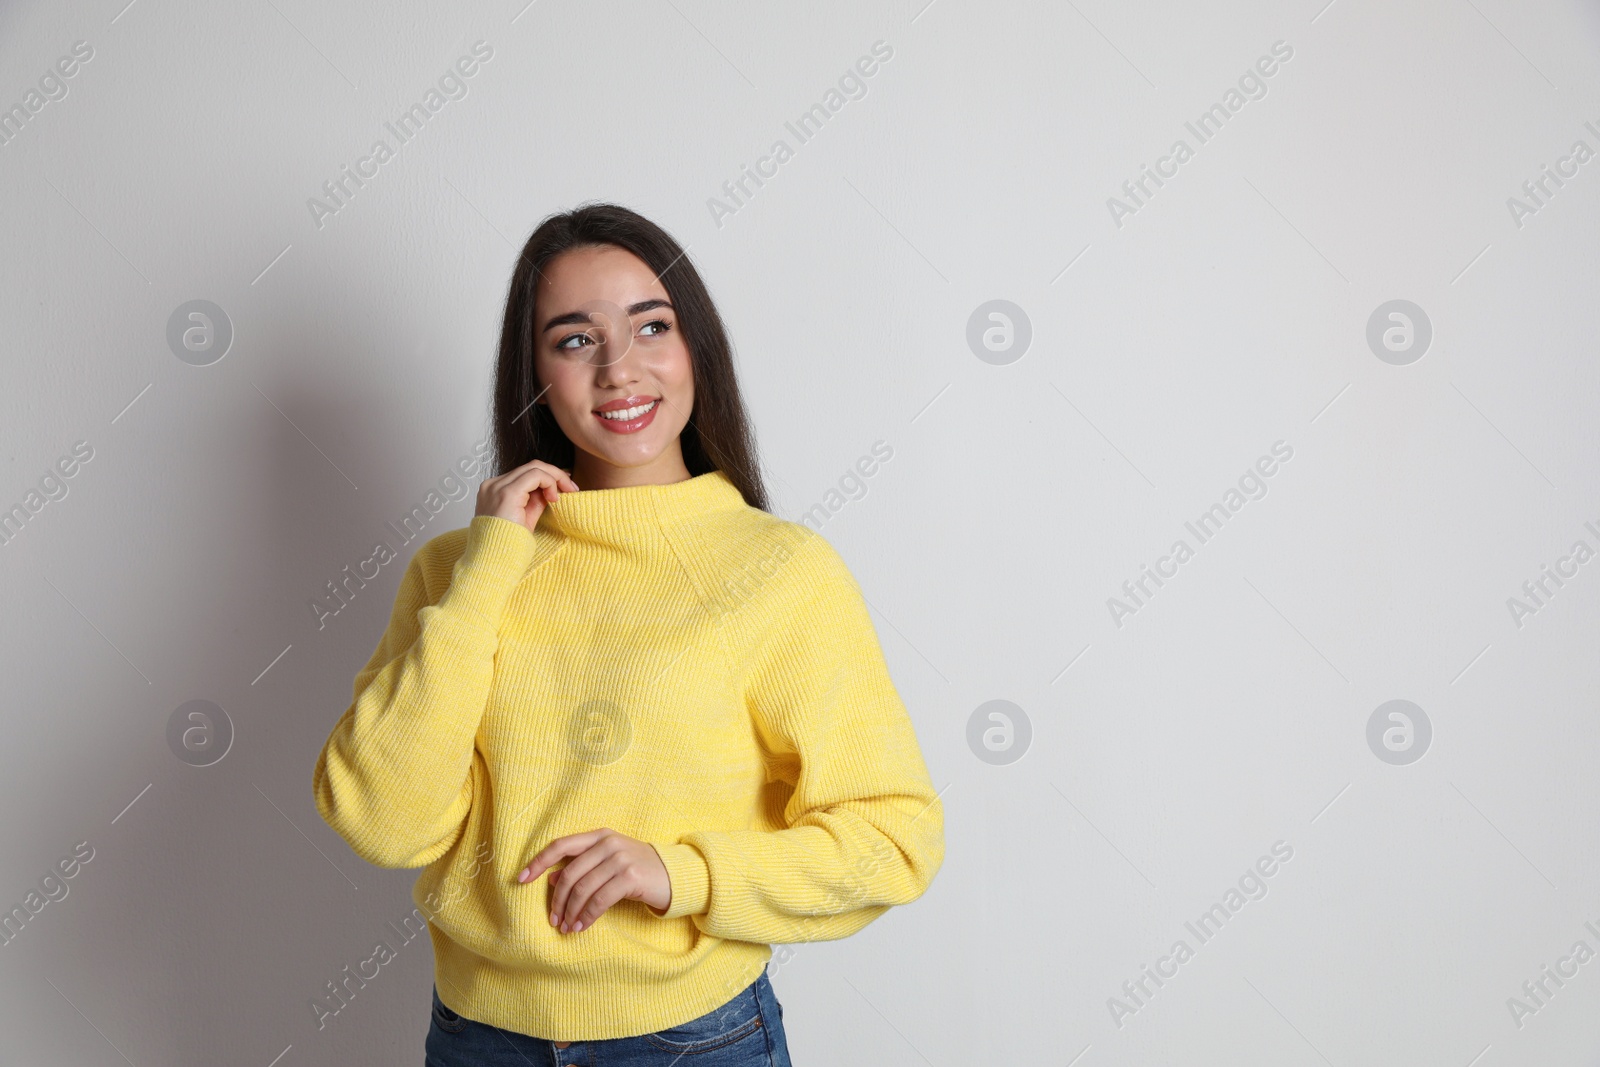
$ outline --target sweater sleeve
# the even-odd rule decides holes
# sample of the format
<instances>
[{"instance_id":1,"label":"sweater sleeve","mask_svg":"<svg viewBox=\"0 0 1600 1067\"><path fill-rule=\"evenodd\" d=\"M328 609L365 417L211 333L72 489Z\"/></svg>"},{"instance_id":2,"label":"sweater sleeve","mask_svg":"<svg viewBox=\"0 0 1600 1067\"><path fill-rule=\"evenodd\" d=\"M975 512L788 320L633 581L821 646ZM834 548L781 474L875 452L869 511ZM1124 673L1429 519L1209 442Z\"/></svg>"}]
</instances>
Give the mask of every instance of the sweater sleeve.
<instances>
[{"instance_id":1,"label":"sweater sleeve","mask_svg":"<svg viewBox=\"0 0 1600 1067\"><path fill-rule=\"evenodd\" d=\"M793 557L797 581L773 600L770 621L743 673L746 702L772 754L772 773L792 786L781 830L696 831L657 847L674 889L663 918L689 914L702 932L718 937L771 944L841 939L863 928L893 906L914 900L928 888L944 857L942 806L923 761L910 718L893 684L861 591L836 550L819 535L812 535Z\"/></svg>"},{"instance_id":2,"label":"sweater sleeve","mask_svg":"<svg viewBox=\"0 0 1600 1067\"><path fill-rule=\"evenodd\" d=\"M430 597L429 586L439 587L443 564L425 544L413 557L404 573L386 630L370 660L355 678L353 701L338 721L315 763L313 779L316 807L323 818L366 861L385 868L421 867L433 862L456 842L474 798L471 768L476 734L492 683L500 615L533 559L535 540L526 526L497 516L475 516L441 596Z\"/></svg>"}]
</instances>

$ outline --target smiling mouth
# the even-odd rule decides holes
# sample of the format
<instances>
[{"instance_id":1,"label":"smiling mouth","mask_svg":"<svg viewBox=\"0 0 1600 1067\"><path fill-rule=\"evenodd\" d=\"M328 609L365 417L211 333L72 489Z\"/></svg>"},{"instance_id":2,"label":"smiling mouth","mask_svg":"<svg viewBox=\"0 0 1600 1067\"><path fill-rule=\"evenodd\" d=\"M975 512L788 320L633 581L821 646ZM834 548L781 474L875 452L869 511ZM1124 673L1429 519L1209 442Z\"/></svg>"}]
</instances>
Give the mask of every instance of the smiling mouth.
<instances>
[{"instance_id":1,"label":"smiling mouth","mask_svg":"<svg viewBox=\"0 0 1600 1067\"><path fill-rule=\"evenodd\" d=\"M660 402L660 398L656 398L633 406L597 410L596 414L609 421L622 422L632 421L655 409Z\"/></svg>"},{"instance_id":2,"label":"smiling mouth","mask_svg":"<svg viewBox=\"0 0 1600 1067\"><path fill-rule=\"evenodd\" d=\"M593 414L607 431L619 434L630 434L639 432L651 424L660 406L662 397L644 398L628 397L610 403L601 409L594 410Z\"/></svg>"}]
</instances>

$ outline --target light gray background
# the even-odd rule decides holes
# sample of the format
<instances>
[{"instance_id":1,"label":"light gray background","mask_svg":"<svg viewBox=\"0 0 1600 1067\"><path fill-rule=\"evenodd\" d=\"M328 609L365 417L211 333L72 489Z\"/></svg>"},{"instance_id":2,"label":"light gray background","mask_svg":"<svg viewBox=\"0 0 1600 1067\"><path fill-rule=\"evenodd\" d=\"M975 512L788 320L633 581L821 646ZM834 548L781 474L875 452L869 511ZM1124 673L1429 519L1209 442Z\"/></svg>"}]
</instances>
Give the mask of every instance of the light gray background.
<instances>
[{"instance_id":1,"label":"light gray background","mask_svg":"<svg viewBox=\"0 0 1600 1067\"><path fill-rule=\"evenodd\" d=\"M5 622L0 902L15 904L80 840L95 856L0 954L0 1033L6 1062L289 1065L421 1062L432 950L415 941L320 1032L308 1003L408 913L414 873L367 867L316 816L311 767L381 631L410 546L321 631L308 605L486 433L491 361L515 251L541 216L595 197L632 205L688 244L730 326L779 515L795 519L839 486L879 439L894 453L821 528L858 576L946 809L947 859L928 895L845 941L796 946L773 971L797 1064L1580 1065L1600 1054L1600 960L1591 960L1520 1027L1506 1002L1600 927L1600 861L1595 848L1600 562L1590 561L1519 628L1506 602L1600 523L1595 293L1600 160L1592 160L1520 228L1506 201L1600 124L1600 13L1582 2L995 3L745 5L704 3L200 4L98 2L0 7L0 105L11 107L80 39L95 55L0 153L4 507L12 507L81 439L94 456L0 553ZM467 87L320 229L306 203L480 39L495 50ZM1281 439L1294 456L1136 615L1116 626L1106 604ZM881 39L894 55L734 216L717 225L707 204ZM164 339L170 313L190 299L214 300L234 324L232 350L206 368L180 362ZM221 704L237 732L224 760L196 769L168 750L167 719L193 698ZM1434 733L1423 759L1394 767L1367 747L1368 716L1397 697L1424 708ZM1368 316L1394 298L1423 307L1434 333L1423 359L1395 367L1367 347ZM1034 338L1020 360L994 366L967 347L968 317L994 298L1023 308ZM989 700L1013 701L1033 732L1021 759L994 766L967 745L970 717ZM1279 40L1294 54L1207 145L1184 130ZM1294 854L1204 946L1185 929L1281 839ZM1196 156L1119 228L1105 202L1182 136ZM1182 937L1196 954L1119 1027L1107 1002ZM470 496L433 518L429 536L470 521Z\"/></svg>"}]
</instances>

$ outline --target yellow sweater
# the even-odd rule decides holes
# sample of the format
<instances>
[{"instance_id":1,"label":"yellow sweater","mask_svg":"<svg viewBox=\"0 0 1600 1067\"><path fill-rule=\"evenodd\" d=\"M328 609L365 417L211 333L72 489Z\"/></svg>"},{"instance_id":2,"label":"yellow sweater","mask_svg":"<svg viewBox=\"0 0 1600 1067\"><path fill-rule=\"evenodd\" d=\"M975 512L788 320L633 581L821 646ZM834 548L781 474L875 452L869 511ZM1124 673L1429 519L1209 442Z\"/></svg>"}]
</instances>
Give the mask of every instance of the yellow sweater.
<instances>
[{"instance_id":1,"label":"yellow sweater","mask_svg":"<svg viewBox=\"0 0 1600 1067\"><path fill-rule=\"evenodd\" d=\"M386 631L314 766L315 801L321 815L364 859L383 868L423 868L411 895L429 924L440 1000L465 1017L551 1040L595 1040L643 1034L687 1022L726 1002L765 970L772 944L844 938L926 890L943 860L943 812L856 583L836 550L816 532L749 506L721 471L678 482L564 494L544 511L536 528L486 515L426 542L407 565ZM563 934L549 923L551 869L525 885L516 876L550 840L604 826L655 845L669 873L673 898L663 914L636 900L621 900L583 931Z\"/></svg>"}]
</instances>

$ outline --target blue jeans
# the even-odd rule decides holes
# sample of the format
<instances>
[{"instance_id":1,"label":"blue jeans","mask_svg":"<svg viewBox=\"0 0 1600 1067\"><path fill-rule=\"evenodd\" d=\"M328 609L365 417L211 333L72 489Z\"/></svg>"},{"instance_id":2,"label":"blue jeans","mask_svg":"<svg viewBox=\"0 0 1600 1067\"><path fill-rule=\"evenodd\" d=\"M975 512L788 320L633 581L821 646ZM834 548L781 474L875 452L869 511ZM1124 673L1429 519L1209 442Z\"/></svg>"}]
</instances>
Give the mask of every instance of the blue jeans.
<instances>
[{"instance_id":1,"label":"blue jeans","mask_svg":"<svg viewBox=\"0 0 1600 1067\"><path fill-rule=\"evenodd\" d=\"M557 1043L464 1018L444 1006L434 989L432 997L432 1021L426 1040L426 1067L672 1067L791 1067L782 1021L782 1008L765 972L724 1005L686 1023L642 1036L571 1042L560 1048Z\"/></svg>"}]
</instances>

